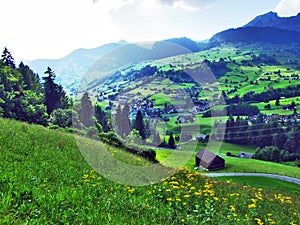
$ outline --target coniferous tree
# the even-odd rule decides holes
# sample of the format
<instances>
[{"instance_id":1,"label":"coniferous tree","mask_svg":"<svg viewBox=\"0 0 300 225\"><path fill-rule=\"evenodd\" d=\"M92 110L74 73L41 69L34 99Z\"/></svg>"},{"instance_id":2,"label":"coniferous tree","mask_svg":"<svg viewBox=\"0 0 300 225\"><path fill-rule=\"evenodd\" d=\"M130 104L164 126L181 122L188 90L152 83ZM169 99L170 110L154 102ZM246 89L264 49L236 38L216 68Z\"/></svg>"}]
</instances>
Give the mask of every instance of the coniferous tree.
<instances>
[{"instance_id":1,"label":"coniferous tree","mask_svg":"<svg viewBox=\"0 0 300 225\"><path fill-rule=\"evenodd\" d=\"M102 109L100 105L95 105L95 117L97 122L101 125L102 131L106 133L106 132L110 131L110 127L109 127L105 112Z\"/></svg>"},{"instance_id":2,"label":"coniferous tree","mask_svg":"<svg viewBox=\"0 0 300 225\"><path fill-rule=\"evenodd\" d=\"M45 72L48 76L43 77L44 83L45 100L45 104L47 108L47 111L49 115L56 109L60 108L64 109L68 108L68 98L62 86L55 83L54 81L56 76L54 72L49 66Z\"/></svg>"},{"instance_id":3,"label":"coniferous tree","mask_svg":"<svg viewBox=\"0 0 300 225\"><path fill-rule=\"evenodd\" d=\"M171 132L170 137L168 143L169 147L173 149L177 148L176 147L174 138L172 133Z\"/></svg>"},{"instance_id":4,"label":"coniferous tree","mask_svg":"<svg viewBox=\"0 0 300 225\"><path fill-rule=\"evenodd\" d=\"M139 133L143 140L146 138L145 131L145 126L144 124L142 112L139 110L138 110L135 121L133 127L135 129L139 131Z\"/></svg>"},{"instance_id":5,"label":"coniferous tree","mask_svg":"<svg viewBox=\"0 0 300 225\"><path fill-rule=\"evenodd\" d=\"M92 105L92 103L89 96L88 92L85 92L82 98L81 99L81 104L80 115L80 120L84 126L88 128L89 127L94 126L95 124L93 117L94 115L94 109Z\"/></svg>"},{"instance_id":6,"label":"coniferous tree","mask_svg":"<svg viewBox=\"0 0 300 225\"><path fill-rule=\"evenodd\" d=\"M41 84L39 81L39 79L38 74L35 74L29 67L29 66L23 64L25 63L21 62L18 69L19 70L23 77L24 85L24 89L26 90L30 90L34 91L38 94L42 93L42 89Z\"/></svg>"},{"instance_id":7,"label":"coniferous tree","mask_svg":"<svg viewBox=\"0 0 300 225\"><path fill-rule=\"evenodd\" d=\"M14 59L11 54L5 46L2 56L2 61L5 66L9 66L13 68L14 70L15 68L15 64Z\"/></svg>"},{"instance_id":8,"label":"coniferous tree","mask_svg":"<svg viewBox=\"0 0 300 225\"><path fill-rule=\"evenodd\" d=\"M122 111L122 119L121 124L122 122L122 127L123 135L126 136L130 133L131 129L130 131L129 118L130 108L128 104L126 103Z\"/></svg>"}]
</instances>

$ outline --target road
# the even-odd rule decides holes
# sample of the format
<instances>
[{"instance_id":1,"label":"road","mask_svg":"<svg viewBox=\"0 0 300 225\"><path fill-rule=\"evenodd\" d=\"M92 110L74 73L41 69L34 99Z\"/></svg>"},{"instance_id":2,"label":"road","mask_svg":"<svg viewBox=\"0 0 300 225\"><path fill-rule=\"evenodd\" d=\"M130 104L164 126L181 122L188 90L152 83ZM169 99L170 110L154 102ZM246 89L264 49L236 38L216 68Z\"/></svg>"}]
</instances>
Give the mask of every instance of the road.
<instances>
[{"instance_id":1,"label":"road","mask_svg":"<svg viewBox=\"0 0 300 225\"><path fill-rule=\"evenodd\" d=\"M285 181L294 183L300 185L300 179L290 177L286 176L272 174L258 173L209 173L205 174L200 174L203 175L211 177L220 177L224 176L228 177L235 176L251 176L262 177L266 177L278 179L283 180Z\"/></svg>"}]
</instances>

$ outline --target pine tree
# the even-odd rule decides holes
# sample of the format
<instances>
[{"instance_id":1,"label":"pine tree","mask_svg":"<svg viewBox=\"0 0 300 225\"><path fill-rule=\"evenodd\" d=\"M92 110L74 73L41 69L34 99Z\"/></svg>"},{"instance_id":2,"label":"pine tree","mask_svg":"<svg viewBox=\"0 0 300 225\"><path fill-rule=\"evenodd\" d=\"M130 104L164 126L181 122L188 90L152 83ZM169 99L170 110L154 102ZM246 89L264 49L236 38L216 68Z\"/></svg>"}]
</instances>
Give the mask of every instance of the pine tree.
<instances>
[{"instance_id":1,"label":"pine tree","mask_svg":"<svg viewBox=\"0 0 300 225\"><path fill-rule=\"evenodd\" d=\"M11 54L5 46L2 56L2 61L5 66L9 66L13 68L14 70L15 68L15 64L14 59Z\"/></svg>"},{"instance_id":2,"label":"pine tree","mask_svg":"<svg viewBox=\"0 0 300 225\"><path fill-rule=\"evenodd\" d=\"M174 138L172 133L171 132L170 137L168 143L168 144L171 149L175 149L176 147Z\"/></svg>"},{"instance_id":3,"label":"pine tree","mask_svg":"<svg viewBox=\"0 0 300 225\"><path fill-rule=\"evenodd\" d=\"M121 125L122 127L123 135L126 136L130 133L131 129L130 131L129 118L130 108L128 104L126 103L122 111L122 122L121 120L122 125Z\"/></svg>"},{"instance_id":4,"label":"pine tree","mask_svg":"<svg viewBox=\"0 0 300 225\"><path fill-rule=\"evenodd\" d=\"M110 127L109 127L105 112L102 109L100 105L95 105L95 117L97 121L101 126L103 131L103 132L107 133L106 132L110 131Z\"/></svg>"},{"instance_id":5,"label":"pine tree","mask_svg":"<svg viewBox=\"0 0 300 225\"><path fill-rule=\"evenodd\" d=\"M87 128L95 125L95 123L93 119L94 114L94 110L88 92L85 92L82 98L81 99L81 104L80 115L80 120L85 127L87 127Z\"/></svg>"},{"instance_id":6,"label":"pine tree","mask_svg":"<svg viewBox=\"0 0 300 225\"><path fill-rule=\"evenodd\" d=\"M135 129L139 131L139 133L143 140L146 138L145 131L145 126L144 124L142 112L139 110L138 110L135 121L133 127Z\"/></svg>"},{"instance_id":7,"label":"pine tree","mask_svg":"<svg viewBox=\"0 0 300 225\"><path fill-rule=\"evenodd\" d=\"M21 62L18 69L19 70L23 77L24 85L24 89L26 90L30 90L34 91L38 94L42 93L42 89L38 74L35 74L29 67L29 66L23 64L25 63Z\"/></svg>"},{"instance_id":8,"label":"pine tree","mask_svg":"<svg viewBox=\"0 0 300 225\"><path fill-rule=\"evenodd\" d=\"M43 77L44 83L43 83L45 95L45 106L46 104L48 114L50 115L54 110L59 108L64 109L68 108L68 98L62 86L55 83L54 81L56 76L54 72L49 66L44 74L47 74L48 76Z\"/></svg>"}]
</instances>

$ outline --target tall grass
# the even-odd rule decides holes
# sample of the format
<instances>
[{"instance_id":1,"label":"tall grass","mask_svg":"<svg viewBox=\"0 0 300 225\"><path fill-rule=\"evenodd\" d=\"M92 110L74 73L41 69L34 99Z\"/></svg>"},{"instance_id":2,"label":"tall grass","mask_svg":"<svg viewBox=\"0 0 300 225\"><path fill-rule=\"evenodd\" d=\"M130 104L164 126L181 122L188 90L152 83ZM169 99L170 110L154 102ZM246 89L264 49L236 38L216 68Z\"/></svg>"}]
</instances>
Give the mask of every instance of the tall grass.
<instances>
[{"instance_id":1,"label":"tall grass","mask_svg":"<svg viewBox=\"0 0 300 225\"><path fill-rule=\"evenodd\" d=\"M9 120L0 119L0 224L263 224L271 224L275 222L279 224L297 224L299 220L300 197L295 195L287 195L280 193L233 184L228 181L216 181L203 177L198 173L191 173L187 170L181 170L173 176L153 185L135 187L123 185L113 182L99 175L87 164L82 156L72 135L56 131L52 131L42 127L30 125ZM114 157L122 158L124 163L144 166L151 163L139 157L115 148L110 148L109 152ZM84 138L84 142L92 147L100 143Z\"/></svg>"}]
</instances>

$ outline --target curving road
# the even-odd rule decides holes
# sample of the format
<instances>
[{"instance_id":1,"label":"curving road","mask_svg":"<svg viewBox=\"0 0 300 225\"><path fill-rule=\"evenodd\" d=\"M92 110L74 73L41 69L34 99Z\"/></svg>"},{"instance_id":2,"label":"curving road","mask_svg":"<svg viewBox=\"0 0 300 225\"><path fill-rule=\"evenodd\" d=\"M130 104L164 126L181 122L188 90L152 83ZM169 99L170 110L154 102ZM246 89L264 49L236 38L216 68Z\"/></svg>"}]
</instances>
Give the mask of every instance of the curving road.
<instances>
[{"instance_id":1,"label":"curving road","mask_svg":"<svg viewBox=\"0 0 300 225\"><path fill-rule=\"evenodd\" d=\"M209 173L205 174L200 174L203 175L211 177L220 177L224 176L228 177L235 176L251 176L262 177L266 177L278 179L283 180L285 181L294 183L300 185L300 179L295 178L286 176L272 174L258 173Z\"/></svg>"}]
</instances>

